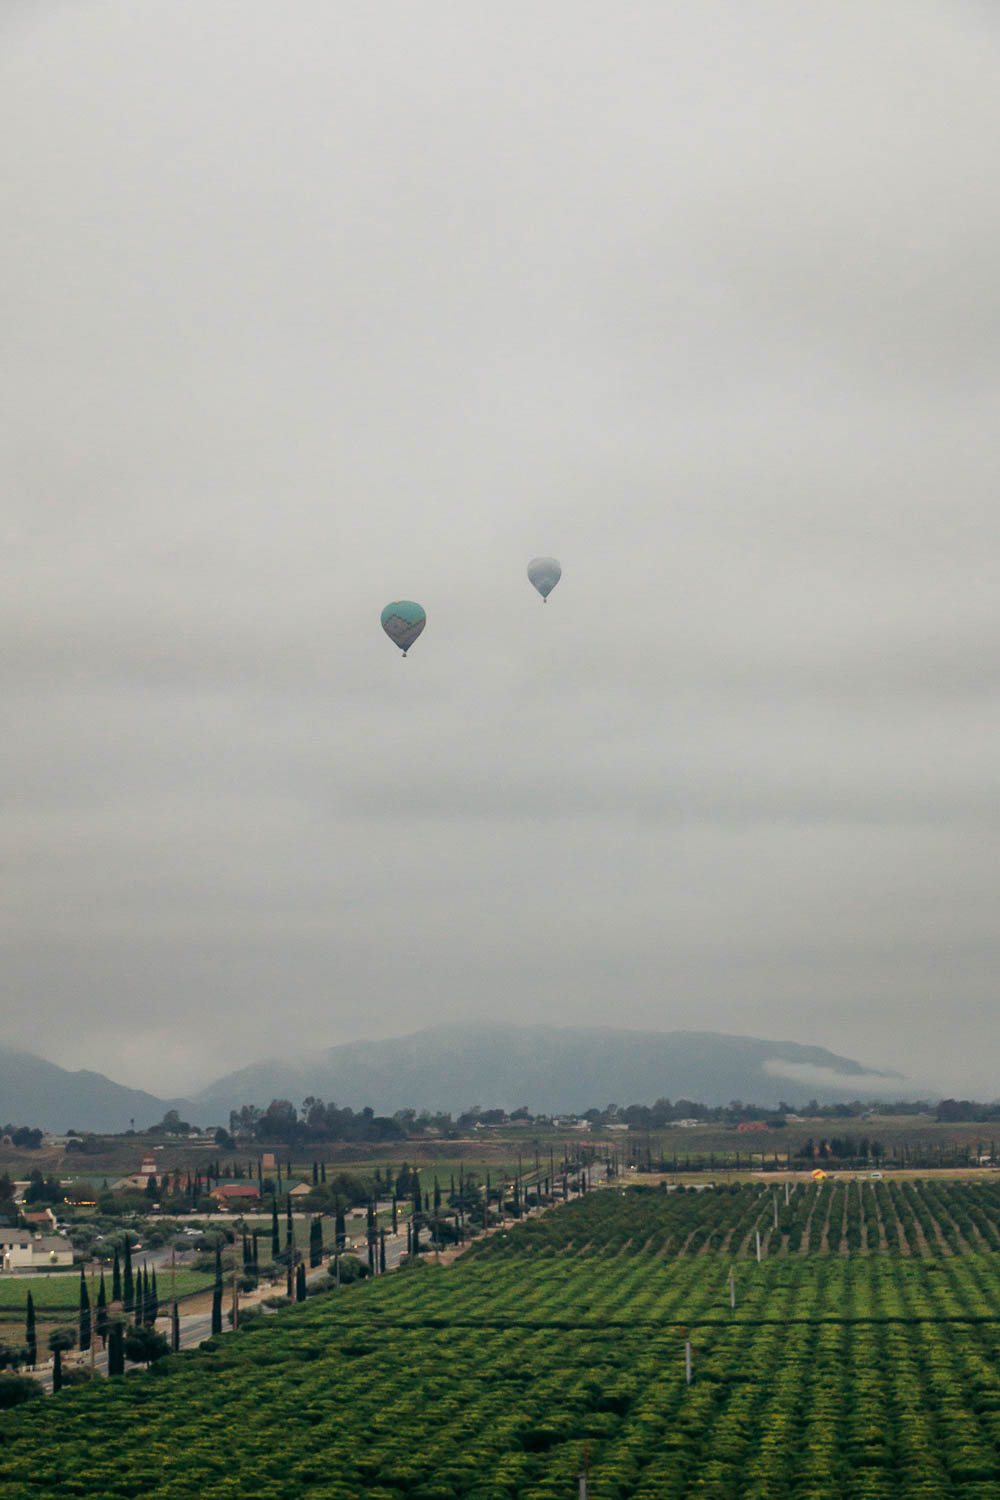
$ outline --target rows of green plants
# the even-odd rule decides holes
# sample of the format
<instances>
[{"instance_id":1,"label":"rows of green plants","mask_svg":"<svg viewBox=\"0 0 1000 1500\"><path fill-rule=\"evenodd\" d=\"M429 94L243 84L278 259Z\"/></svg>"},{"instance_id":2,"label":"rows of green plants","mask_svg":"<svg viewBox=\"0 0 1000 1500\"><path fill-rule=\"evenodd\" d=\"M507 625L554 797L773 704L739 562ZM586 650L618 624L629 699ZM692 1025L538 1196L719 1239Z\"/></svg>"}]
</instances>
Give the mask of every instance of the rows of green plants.
<instances>
[{"instance_id":1,"label":"rows of green plants","mask_svg":"<svg viewBox=\"0 0 1000 1500\"><path fill-rule=\"evenodd\" d=\"M940 1497L969 1500L1000 1494L1000 1258L984 1251L928 1255L769 1255L756 1264L754 1230L780 1240L784 1221L810 1222L794 1199L749 1187L734 1193L671 1194L602 1192L495 1236L451 1267L424 1266L324 1295L144 1372L63 1392L46 1403L43 1443L33 1405L0 1416L0 1455L4 1500L80 1495L108 1497L301 1497L305 1500L550 1500L573 1495L586 1444L592 1500L670 1500L674 1497ZM828 1219L838 1203L843 1236L877 1203L880 1184L825 1184L807 1192ZM948 1197L944 1187L943 1213L968 1248L961 1216L990 1215L990 1202ZM683 1236L703 1253L663 1253ZM684 1344L692 1344L693 1382L685 1382ZM729 1255L737 1235L750 1253ZM933 1193L918 1200L923 1211L937 1203Z\"/></svg>"},{"instance_id":2,"label":"rows of green plants","mask_svg":"<svg viewBox=\"0 0 1000 1500\"><path fill-rule=\"evenodd\" d=\"M932 1255L1000 1251L1000 1186L975 1182L827 1180L801 1185L785 1187L742 1186L666 1193L654 1190L588 1194L558 1215L527 1222L477 1248L472 1254L517 1255L528 1246L538 1254L690 1256L707 1253L755 1258L757 1232L765 1255L902 1253Z\"/></svg>"}]
</instances>

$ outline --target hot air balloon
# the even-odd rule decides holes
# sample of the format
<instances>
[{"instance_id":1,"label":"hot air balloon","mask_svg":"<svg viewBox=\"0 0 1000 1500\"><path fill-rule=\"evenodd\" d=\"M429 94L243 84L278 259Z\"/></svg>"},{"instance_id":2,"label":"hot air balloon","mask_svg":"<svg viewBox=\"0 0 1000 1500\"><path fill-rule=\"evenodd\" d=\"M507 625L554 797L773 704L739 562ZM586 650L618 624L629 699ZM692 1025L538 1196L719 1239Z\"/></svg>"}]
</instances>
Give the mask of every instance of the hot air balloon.
<instances>
[{"instance_id":1,"label":"hot air balloon","mask_svg":"<svg viewBox=\"0 0 1000 1500\"><path fill-rule=\"evenodd\" d=\"M560 580L561 574L561 565L556 559L549 557L536 557L527 566L527 577L546 603L548 595Z\"/></svg>"},{"instance_id":2,"label":"hot air balloon","mask_svg":"<svg viewBox=\"0 0 1000 1500\"><path fill-rule=\"evenodd\" d=\"M381 621L382 627L391 640L401 649L405 659L408 650L421 634L426 622L425 611L418 603L403 600L387 604L381 612Z\"/></svg>"}]
</instances>

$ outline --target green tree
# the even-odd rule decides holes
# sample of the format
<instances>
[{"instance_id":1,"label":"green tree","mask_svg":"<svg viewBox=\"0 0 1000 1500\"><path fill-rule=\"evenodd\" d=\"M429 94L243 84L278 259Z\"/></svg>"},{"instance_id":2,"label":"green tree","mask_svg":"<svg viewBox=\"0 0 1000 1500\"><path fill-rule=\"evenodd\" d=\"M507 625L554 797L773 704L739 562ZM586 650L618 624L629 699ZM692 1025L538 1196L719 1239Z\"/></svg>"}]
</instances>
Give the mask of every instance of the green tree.
<instances>
[{"instance_id":1,"label":"green tree","mask_svg":"<svg viewBox=\"0 0 1000 1500\"><path fill-rule=\"evenodd\" d=\"M112 1280L112 1301L116 1303L121 1302L122 1298L122 1286L120 1261L118 1249L116 1245L114 1253Z\"/></svg>"},{"instance_id":2,"label":"green tree","mask_svg":"<svg viewBox=\"0 0 1000 1500\"><path fill-rule=\"evenodd\" d=\"M33 1368L37 1362L37 1344L35 1310L32 1294L29 1288L27 1295L26 1310L26 1325L25 1342L28 1355L28 1363Z\"/></svg>"},{"instance_id":3,"label":"green tree","mask_svg":"<svg viewBox=\"0 0 1000 1500\"><path fill-rule=\"evenodd\" d=\"M55 1330L48 1336L48 1346L53 1355L53 1368L52 1375L53 1393L58 1392L62 1386L62 1354L72 1348L76 1341L76 1335L74 1330L64 1328Z\"/></svg>"},{"instance_id":4,"label":"green tree","mask_svg":"<svg viewBox=\"0 0 1000 1500\"><path fill-rule=\"evenodd\" d=\"M103 1348L107 1348L107 1337L108 1321L106 1288L103 1268L102 1268L98 1290L96 1306L96 1320L95 1325L97 1334L101 1339Z\"/></svg>"},{"instance_id":5,"label":"green tree","mask_svg":"<svg viewBox=\"0 0 1000 1500\"><path fill-rule=\"evenodd\" d=\"M124 1375L124 1349L123 1326L120 1320L116 1320L109 1326L108 1337L108 1376Z\"/></svg>"},{"instance_id":6,"label":"green tree","mask_svg":"<svg viewBox=\"0 0 1000 1500\"><path fill-rule=\"evenodd\" d=\"M297 1302L302 1302L306 1300L307 1293L306 1278L306 1271L304 1262L300 1262L296 1271L295 1296Z\"/></svg>"},{"instance_id":7,"label":"green tree","mask_svg":"<svg viewBox=\"0 0 1000 1500\"><path fill-rule=\"evenodd\" d=\"M124 1246L123 1286L123 1305L126 1312L131 1313L133 1308L135 1291L133 1270L131 1256L131 1248L127 1235Z\"/></svg>"},{"instance_id":8,"label":"green tree","mask_svg":"<svg viewBox=\"0 0 1000 1500\"><path fill-rule=\"evenodd\" d=\"M29 1377L15 1374L1 1374L0 1379L0 1410L9 1409L33 1398L44 1394L43 1388L40 1382Z\"/></svg>"},{"instance_id":9,"label":"green tree","mask_svg":"<svg viewBox=\"0 0 1000 1500\"><path fill-rule=\"evenodd\" d=\"M85 1353L89 1349L91 1341L91 1311L89 1294L83 1269L81 1266L79 1296L79 1348Z\"/></svg>"},{"instance_id":10,"label":"green tree","mask_svg":"<svg viewBox=\"0 0 1000 1500\"><path fill-rule=\"evenodd\" d=\"M277 1259L280 1252L280 1244L278 1223L277 1204L276 1196L272 1200L272 1222L271 1229L272 1251L272 1259Z\"/></svg>"},{"instance_id":11,"label":"green tree","mask_svg":"<svg viewBox=\"0 0 1000 1500\"><path fill-rule=\"evenodd\" d=\"M127 1329L124 1338L124 1353L129 1360L138 1363L144 1363L148 1366L155 1360L163 1357L170 1351L167 1339L154 1328L144 1325L138 1325Z\"/></svg>"},{"instance_id":12,"label":"green tree","mask_svg":"<svg viewBox=\"0 0 1000 1500\"><path fill-rule=\"evenodd\" d=\"M214 1286L213 1293L211 1319L211 1331L212 1335L222 1334L222 1286L220 1281Z\"/></svg>"}]
</instances>

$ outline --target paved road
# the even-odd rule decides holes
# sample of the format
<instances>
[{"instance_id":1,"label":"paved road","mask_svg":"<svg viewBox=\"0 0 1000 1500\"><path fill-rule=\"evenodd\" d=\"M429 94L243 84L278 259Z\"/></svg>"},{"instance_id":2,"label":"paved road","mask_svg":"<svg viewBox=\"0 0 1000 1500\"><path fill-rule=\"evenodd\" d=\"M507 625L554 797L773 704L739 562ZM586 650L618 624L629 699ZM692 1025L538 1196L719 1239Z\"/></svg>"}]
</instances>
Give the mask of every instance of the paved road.
<instances>
[{"instance_id":1,"label":"paved road","mask_svg":"<svg viewBox=\"0 0 1000 1500\"><path fill-rule=\"evenodd\" d=\"M180 1348L185 1349L195 1348L211 1336L211 1312L182 1314L179 1319ZM397 1270L406 1250L406 1233L396 1235L386 1234L386 1270ZM266 1298L284 1294L284 1283L280 1281L261 1286L253 1294L240 1294L239 1307L244 1308L260 1305ZM357 1239L348 1235L345 1253L353 1254L367 1264L367 1242L364 1237ZM307 1283L314 1283L334 1274L334 1263L331 1257L320 1267L307 1271ZM49 1394L52 1389L51 1361L31 1372ZM607 1185L602 1168L596 1165L586 1171L590 1190ZM64 1370L82 1365L89 1368L91 1363L89 1355L82 1356L77 1352L64 1357ZM94 1355L93 1367L96 1374L107 1375L107 1353L97 1348ZM231 1286L226 1285L223 1309L224 1331L229 1331L228 1317L231 1307ZM149 1256L167 1257L155 1263L169 1269L170 1247L163 1247ZM170 1314L159 1318L157 1328L170 1338ZM494 1234L497 1228L508 1229L518 1221L509 1219L489 1231ZM550 1211L544 1208L529 1210L525 1217L535 1217ZM231 1214L212 1215L231 1222ZM126 1361L126 1369L138 1368ZM301 1218L312 1218L307 1213ZM579 1195L570 1193L571 1199Z\"/></svg>"}]
</instances>

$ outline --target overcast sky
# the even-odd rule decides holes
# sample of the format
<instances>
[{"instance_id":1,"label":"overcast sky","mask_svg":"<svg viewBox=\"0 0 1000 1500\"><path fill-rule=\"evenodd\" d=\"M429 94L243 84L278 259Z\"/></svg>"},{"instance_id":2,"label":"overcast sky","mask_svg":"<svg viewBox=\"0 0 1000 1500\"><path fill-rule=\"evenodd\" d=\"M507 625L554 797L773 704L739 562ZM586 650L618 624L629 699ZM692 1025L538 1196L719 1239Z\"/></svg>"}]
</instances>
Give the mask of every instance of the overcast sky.
<instances>
[{"instance_id":1,"label":"overcast sky","mask_svg":"<svg viewBox=\"0 0 1000 1500\"><path fill-rule=\"evenodd\" d=\"M160 1092L187 1091L249 1060L462 1017L713 1030L820 1044L943 1090L997 1094L1000 355L1000 22L983 3L443 3L5 0L0 15L1 302L0 439L8 580L4 593L5 1041ZM381 606L398 597L421 602L428 626L405 662L379 628ZM544 608L524 572L539 552L561 559L564 578Z\"/></svg>"}]
</instances>

